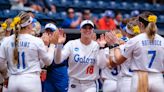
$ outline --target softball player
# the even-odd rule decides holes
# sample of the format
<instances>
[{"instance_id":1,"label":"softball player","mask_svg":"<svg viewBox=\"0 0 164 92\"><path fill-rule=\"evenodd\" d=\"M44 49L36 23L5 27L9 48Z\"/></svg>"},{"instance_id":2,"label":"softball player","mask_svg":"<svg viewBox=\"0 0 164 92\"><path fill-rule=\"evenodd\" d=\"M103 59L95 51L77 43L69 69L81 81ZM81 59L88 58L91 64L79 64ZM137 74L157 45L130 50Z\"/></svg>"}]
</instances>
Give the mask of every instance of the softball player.
<instances>
[{"instance_id":1,"label":"softball player","mask_svg":"<svg viewBox=\"0 0 164 92\"><path fill-rule=\"evenodd\" d=\"M80 39L73 40L66 43L60 54L58 53L56 57L60 57L61 54L61 59L60 61L60 58L56 58L55 62L57 63L61 63L64 60L69 57L68 62L68 66L69 83L69 87L68 92L98 92L98 84L97 80L99 77L99 67L97 63L99 61L97 58L98 53L99 49L99 45L94 41L91 39L93 32L94 28L94 24L89 20L85 20L81 23L80 27L81 37ZM58 50L56 51L60 50L62 49L56 49ZM59 46L57 47L59 48Z\"/></svg>"},{"instance_id":2,"label":"softball player","mask_svg":"<svg viewBox=\"0 0 164 92\"><path fill-rule=\"evenodd\" d=\"M42 83L43 87L43 92L67 92L68 88L68 78L66 62L67 63L66 61L60 64L55 64L54 62L49 66L46 67L47 72L47 76L45 81ZM45 30L43 34L46 33L50 35L52 35L54 31L57 31L58 29L53 23L49 23L45 25Z\"/></svg>"},{"instance_id":3,"label":"softball player","mask_svg":"<svg viewBox=\"0 0 164 92\"><path fill-rule=\"evenodd\" d=\"M2 38L1 38L0 44L1 44L1 42L3 42L3 41L5 37L7 37L10 36L13 32L12 32L14 30L10 29L10 24L11 24L12 20L11 18L6 19L1 25L1 28L2 28L1 30L3 30L0 32ZM1 91L0 92L4 91L3 92L7 92L7 91L5 91L6 88L5 87L3 87L3 84L5 86L3 82L4 82L4 77L3 74L5 74L5 71L7 73L7 70L4 70L0 73L0 89ZM2 64L2 65L4 68L7 68L7 64ZM6 75L8 75L6 74ZM2 33L1 33L2 32ZM5 67L4 66L5 66ZM7 77L8 77L8 76Z\"/></svg>"},{"instance_id":4,"label":"softball player","mask_svg":"<svg viewBox=\"0 0 164 92\"><path fill-rule=\"evenodd\" d=\"M102 80L103 78L103 92L116 92L117 90L117 79L120 69L120 67L118 66L116 67L115 67L111 69L107 68L109 67L102 68L101 75ZM107 48L105 48L105 52L108 59L109 57L109 49ZM110 55L114 54L114 52L110 50Z\"/></svg>"},{"instance_id":5,"label":"softball player","mask_svg":"<svg viewBox=\"0 0 164 92\"><path fill-rule=\"evenodd\" d=\"M58 35L57 37L55 33L54 34L51 38L51 41L52 45L49 48L48 53L42 40L31 35L30 35L32 28L32 22L33 18L28 15L27 13L23 12L21 12L18 16L14 18L12 23L11 23L10 27L14 29L14 35L10 36L5 38L1 45L0 58L0 62L4 62L7 61L7 64L10 75L9 80L8 88L8 92L41 92L41 88L40 73L39 73L41 69L40 70L40 65L39 61L42 60L45 64L46 65L50 65L52 62L54 54L54 43L56 43Z\"/></svg>"},{"instance_id":6,"label":"softball player","mask_svg":"<svg viewBox=\"0 0 164 92\"><path fill-rule=\"evenodd\" d=\"M101 77L104 79L103 86L103 92L117 92L117 86L118 76L120 68L121 67L117 67L110 69L107 67L104 69L102 69Z\"/></svg>"},{"instance_id":7,"label":"softball player","mask_svg":"<svg viewBox=\"0 0 164 92\"><path fill-rule=\"evenodd\" d=\"M121 65L121 69L119 75L117 88L118 86L117 91L120 92L132 92L130 91L131 85L132 73L133 73L131 69L130 70L131 63L131 61L132 63L131 58L129 58L122 64ZM134 20L130 20L127 24L125 32L126 32L127 37L131 39L133 37L139 34L140 33L140 29L138 25L139 24L137 19L135 18ZM123 54L124 50L124 45L121 45L120 48L120 49Z\"/></svg>"},{"instance_id":8,"label":"softball player","mask_svg":"<svg viewBox=\"0 0 164 92\"><path fill-rule=\"evenodd\" d=\"M164 54L163 50L164 48L164 40L161 36L157 34L157 27L155 23L157 18L155 15L149 15L146 21L148 22L148 26L146 28L145 33L141 33L141 34L131 39L126 43L124 49L124 51L121 55L119 48L115 48L115 56L111 61L111 57L109 62L111 66L115 66L115 65L123 63L127 58L131 57L131 68L134 72L132 77L132 81L131 92L163 92L164 90L164 80L162 74L162 73L164 70L164 57L160 56ZM117 42L117 40L115 40L113 34L110 34L110 38L112 42L113 41Z\"/></svg>"}]
</instances>

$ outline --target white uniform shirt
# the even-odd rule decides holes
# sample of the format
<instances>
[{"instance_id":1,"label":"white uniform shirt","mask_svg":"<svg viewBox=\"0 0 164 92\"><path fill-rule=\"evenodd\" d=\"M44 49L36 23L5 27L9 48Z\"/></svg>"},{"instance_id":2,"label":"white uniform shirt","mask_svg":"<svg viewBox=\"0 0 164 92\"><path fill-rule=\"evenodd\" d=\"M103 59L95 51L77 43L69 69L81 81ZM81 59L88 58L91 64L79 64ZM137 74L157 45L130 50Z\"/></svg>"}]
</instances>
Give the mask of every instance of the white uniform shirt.
<instances>
[{"instance_id":1,"label":"white uniform shirt","mask_svg":"<svg viewBox=\"0 0 164 92\"><path fill-rule=\"evenodd\" d=\"M74 40L67 42L62 50L62 53L61 58L62 56L61 62L69 57L68 64L69 65L68 70L69 77L74 78L80 80L95 80L99 78L99 66L97 64L97 57L99 49L99 45L94 41L90 41L92 42L88 45L85 45L81 43L80 39L75 39L77 40Z\"/></svg>"},{"instance_id":2,"label":"white uniform shirt","mask_svg":"<svg viewBox=\"0 0 164 92\"><path fill-rule=\"evenodd\" d=\"M125 76L131 77L133 72L132 72L131 68L130 70L132 60L129 56L128 58L125 62L120 65L121 67L121 69L119 75L120 77ZM121 54L122 53L124 53L124 49L125 45L120 45Z\"/></svg>"},{"instance_id":3,"label":"white uniform shirt","mask_svg":"<svg viewBox=\"0 0 164 92\"><path fill-rule=\"evenodd\" d=\"M101 77L106 79L117 80L118 75L120 71L120 66L117 66L117 67L110 69L107 67L103 68L101 72ZM109 48L105 48L104 51L106 57L108 60L109 56L110 56L114 54L113 51L109 51ZM110 53L109 54L109 52L110 52Z\"/></svg>"},{"instance_id":4,"label":"white uniform shirt","mask_svg":"<svg viewBox=\"0 0 164 92\"><path fill-rule=\"evenodd\" d=\"M17 65L13 64L13 52L14 46L15 48L14 41L15 35L9 36L11 37L6 37L3 41L1 45L0 58L5 60L6 62L7 60L8 67L11 75L12 74L18 74L34 72L40 71L40 65L39 61L42 60L46 65L50 65L52 63L53 57L51 59L49 55L53 55L53 53L49 54L47 53L46 48L42 40L41 39L28 34L21 34L19 35L18 52L19 58L18 63Z\"/></svg>"},{"instance_id":5,"label":"white uniform shirt","mask_svg":"<svg viewBox=\"0 0 164 92\"><path fill-rule=\"evenodd\" d=\"M155 36L154 42L151 42L148 38L146 33L143 33L131 39L125 44L125 47L124 51L123 56L127 58L131 57L132 61L132 64L131 69L134 70L140 70L152 72L160 72L164 71L164 55L163 57L164 53L164 38L163 38L157 34Z\"/></svg>"}]
</instances>

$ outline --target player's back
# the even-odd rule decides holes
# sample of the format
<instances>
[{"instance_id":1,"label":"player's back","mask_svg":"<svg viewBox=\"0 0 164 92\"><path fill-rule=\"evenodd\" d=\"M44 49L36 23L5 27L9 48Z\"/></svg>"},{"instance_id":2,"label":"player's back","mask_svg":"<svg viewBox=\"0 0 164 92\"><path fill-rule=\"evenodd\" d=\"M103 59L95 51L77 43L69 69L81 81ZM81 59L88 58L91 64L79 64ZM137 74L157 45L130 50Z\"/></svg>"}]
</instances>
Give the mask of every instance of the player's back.
<instances>
[{"instance_id":1,"label":"player's back","mask_svg":"<svg viewBox=\"0 0 164 92\"><path fill-rule=\"evenodd\" d=\"M28 73L33 72L40 71L40 66L39 62L38 49L40 45L44 45L43 44L42 40L31 35L27 34L20 34L18 38L19 39L18 42L18 63L16 64L13 63L13 55L14 57L13 53L15 52L13 52L15 47L14 38L15 40L15 35L13 35L4 39L3 47L5 47L5 54L7 57L8 64L9 70L11 74L15 74Z\"/></svg>"},{"instance_id":2,"label":"player's back","mask_svg":"<svg viewBox=\"0 0 164 92\"><path fill-rule=\"evenodd\" d=\"M131 54L132 56L132 69L135 70L140 70L152 72L159 72L163 71L164 58L163 56L164 54L164 39L160 36L156 34L154 40L154 41L149 40L149 38L148 38L146 33L142 33L144 34L141 34L133 38L132 38L131 42L128 43L131 44L131 47L126 49L125 47L125 50L130 49L128 50L133 52Z\"/></svg>"}]
</instances>

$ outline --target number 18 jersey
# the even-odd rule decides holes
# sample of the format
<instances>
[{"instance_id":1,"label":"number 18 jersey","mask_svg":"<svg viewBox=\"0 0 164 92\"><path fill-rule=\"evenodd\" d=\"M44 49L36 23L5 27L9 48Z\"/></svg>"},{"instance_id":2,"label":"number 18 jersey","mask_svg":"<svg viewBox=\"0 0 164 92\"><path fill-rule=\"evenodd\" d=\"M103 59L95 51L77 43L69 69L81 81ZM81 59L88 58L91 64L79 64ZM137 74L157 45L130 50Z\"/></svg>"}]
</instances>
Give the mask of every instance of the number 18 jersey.
<instances>
[{"instance_id":1,"label":"number 18 jersey","mask_svg":"<svg viewBox=\"0 0 164 92\"><path fill-rule=\"evenodd\" d=\"M92 42L88 45L83 45L85 44L81 43L80 39L75 39L77 40L73 40L66 43L62 51L62 58L61 62L62 61L68 57L69 57L68 64L69 65L68 70L69 77L74 78L80 80L95 80L99 78L99 68L97 64L97 57L99 49L99 45L94 41L90 41Z\"/></svg>"}]
</instances>

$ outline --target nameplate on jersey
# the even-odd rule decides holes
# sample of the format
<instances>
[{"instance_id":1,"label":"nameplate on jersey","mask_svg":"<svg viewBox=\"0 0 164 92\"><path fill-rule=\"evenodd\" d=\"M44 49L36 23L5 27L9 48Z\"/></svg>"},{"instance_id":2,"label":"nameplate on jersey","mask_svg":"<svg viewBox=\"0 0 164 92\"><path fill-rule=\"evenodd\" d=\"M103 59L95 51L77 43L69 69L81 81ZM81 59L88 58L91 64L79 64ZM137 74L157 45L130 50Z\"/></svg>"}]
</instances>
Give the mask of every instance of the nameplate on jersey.
<instances>
[{"instance_id":1,"label":"nameplate on jersey","mask_svg":"<svg viewBox=\"0 0 164 92\"><path fill-rule=\"evenodd\" d=\"M81 63L82 64L95 64L95 61L97 61L93 58L91 58L84 56L83 57L78 54L75 54L74 57L74 61L77 62Z\"/></svg>"},{"instance_id":2,"label":"nameplate on jersey","mask_svg":"<svg viewBox=\"0 0 164 92\"><path fill-rule=\"evenodd\" d=\"M22 47L29 48L30 42L20 41L19 40L18 47ZM11 42L11 47L15 47L15 43L13 42Z\"/></svg>"},{"instance_id":3,"label":"nameplate on jersey","mask_svg":"<svg viewBox=\"0 0 164 92\"><path fill-rule=\"evenodd\" d=\"M147 40L142 40L142 46L146 46L150 45L161 46L161 41L159 40L153 40L155 41Z\"/></svg>"}]
</instances>

